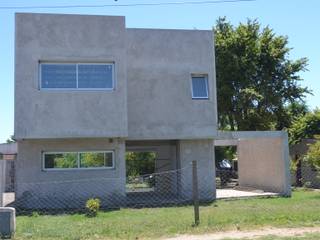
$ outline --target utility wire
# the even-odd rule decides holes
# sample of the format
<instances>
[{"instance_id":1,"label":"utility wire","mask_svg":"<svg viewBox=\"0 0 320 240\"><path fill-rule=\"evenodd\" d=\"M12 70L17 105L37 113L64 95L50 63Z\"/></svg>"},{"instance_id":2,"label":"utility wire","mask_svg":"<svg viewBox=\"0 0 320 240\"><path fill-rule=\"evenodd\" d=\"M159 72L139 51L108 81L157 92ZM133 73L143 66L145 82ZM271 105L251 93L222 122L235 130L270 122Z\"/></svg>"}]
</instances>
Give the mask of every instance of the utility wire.
<instances>
[{"instance_id":1,"label":"utility wire","mask_svg":"<svg viewBox=\"0 0 320 240\"><path fill-rule=\"evenodd\" d=\"M142 3L120 4L111 4L89 5L53 5L49 6L41 5L43 6L38 5L32 6L0 6L0 10L9 10L28 9L53 9L74 8L94 8L115 7L125 7L146 6L155 6L176 5L198 5L213 4L226 3L247 2L253 2L257 0L208 0L206 1L184 1L178 2L148 3Z\"/></svg>"}]
</instances>

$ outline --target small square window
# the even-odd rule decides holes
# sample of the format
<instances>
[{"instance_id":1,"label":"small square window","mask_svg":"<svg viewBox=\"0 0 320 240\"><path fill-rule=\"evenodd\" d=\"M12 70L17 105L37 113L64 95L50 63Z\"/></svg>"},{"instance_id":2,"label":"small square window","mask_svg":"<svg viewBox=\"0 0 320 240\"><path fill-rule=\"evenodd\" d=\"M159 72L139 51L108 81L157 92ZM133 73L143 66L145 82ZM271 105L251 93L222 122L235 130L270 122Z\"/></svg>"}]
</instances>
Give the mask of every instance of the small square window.
<instances>
[{"instance_id":1,"label":"small square window","mask_svg":"<svg viewBox=\"0 0 320 240\"><path fill-rule=\"evenodd\" d=\"M204 76L192 76L192 98L195 99L207 99L209 98L208 89L208 80L207 76L203 75Z\"/></svg>"}]
</instances>

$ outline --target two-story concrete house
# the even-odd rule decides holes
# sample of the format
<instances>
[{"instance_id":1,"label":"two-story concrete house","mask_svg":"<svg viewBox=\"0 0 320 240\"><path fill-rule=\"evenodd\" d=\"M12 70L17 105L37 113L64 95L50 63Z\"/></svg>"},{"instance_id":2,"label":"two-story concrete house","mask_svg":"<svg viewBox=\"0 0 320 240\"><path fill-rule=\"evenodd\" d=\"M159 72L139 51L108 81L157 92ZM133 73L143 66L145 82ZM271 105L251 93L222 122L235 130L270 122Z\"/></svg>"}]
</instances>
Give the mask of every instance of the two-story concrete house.
<instances>
[{"instance_id":1,"label":"two-story concrete house","mask_svg":"<svg viewBox=\"0 0 320 240\"><path fill-rule=\"evenodd\" d=\"M199 176L206 176L199 183L199 188L211 199L215 199L214 162L214 149L213 140L217 134L217 111L213 35L213 31L193 30L146 29L126 28L125 18L116 16L97 16L17 13L16 17L15 42L15 136L18 143L18 151L16 189L17 199L30 199L34 196L45 198L52 196L66 200L72 198L75 183L79 180L89 180L80 185L85 197L107 195L126 197L126 172L125 155L126 151L155 150L159 159L167 162L165 170L186 169L192 160L198 160ZM186 170L185 185L178 191L186 196L191 196L191 171ZM103 179L103 191L95 182Z\"/></svg>"}]
</instances>

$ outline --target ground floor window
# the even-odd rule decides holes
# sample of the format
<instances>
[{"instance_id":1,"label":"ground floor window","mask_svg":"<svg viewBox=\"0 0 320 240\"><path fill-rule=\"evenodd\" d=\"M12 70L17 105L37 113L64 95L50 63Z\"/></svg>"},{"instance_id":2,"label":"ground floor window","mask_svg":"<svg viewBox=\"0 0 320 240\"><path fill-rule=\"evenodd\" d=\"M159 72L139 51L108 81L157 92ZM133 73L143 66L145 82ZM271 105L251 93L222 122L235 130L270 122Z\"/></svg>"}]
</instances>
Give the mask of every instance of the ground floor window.
<instances>
[{"instance_id":1,"label":"ground floor window","mask_svg":"<svg viewBox=\"0 0 320 240\"><path fill-rule=\"evenodd\" d=\"M126 151L126 179L127 177L126 185L127 191L146 191L153 190L155 183L154 175L155 169L156 153L151 151L146 152L138 151Z\"/></svg>"},{"instance_id":2,"label":"ground floor window","mask_svg":"<svg viewBox=\"0 0 320 240\"><path fill-rule=\"evenodd\" d=\"M108 168L114 168L114 151L88 151L86 152L43 152L43 170L76 169L85 169Z\"/></svg>"}]
</instances>

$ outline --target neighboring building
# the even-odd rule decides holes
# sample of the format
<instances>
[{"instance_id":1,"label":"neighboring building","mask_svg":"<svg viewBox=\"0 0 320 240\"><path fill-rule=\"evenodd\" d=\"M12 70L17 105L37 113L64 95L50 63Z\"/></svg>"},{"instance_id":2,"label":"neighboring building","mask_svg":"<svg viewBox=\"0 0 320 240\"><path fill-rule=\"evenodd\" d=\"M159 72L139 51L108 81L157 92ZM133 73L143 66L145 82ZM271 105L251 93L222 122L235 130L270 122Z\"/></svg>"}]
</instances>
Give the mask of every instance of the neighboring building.
<instances>
[{"instance_id":1,"label":"neighboring building","mask_svg":"<svg viewBox=\"0 0 320 240\"><path fill-rule=\"evenodd\" d=\"M184 169L184 184L179 184L180 178L169 178L171 187L161 188L159 181L155 191L183 196L187 201L192 195L192 171L187 168L192 160L197 160L199 175L203 177L199 182L200 198L210 200L215 198L214 146L213 140L217 135L217 111L213 35L213 31L193 30L144 29L125 28L125 17L111 16L97 16L17 13L16 17L15 44L15 131L14 136L18 143L19 154L17 164L16 195L19 202L31 207L41 207L42 202L33 199L58 199L50 206L59 207L75 207L79 202L69 203L80 190L84 199L94 196L100 197L107 196L109 206L126 198L126 190L125 151L155 151L159 159L166 162L165 167L161 171ZM84 181L79 188L79 179Z\"/></svg>"},{"instance_id":2,"label":"neighboring building","mask_svg":"<svg viewBox=\"0 0 320 240\"><path fill-rule=\"evenodd\" d=\"M1 186L0 188L0 194L1 196L1 191L7 192L13 192L14 190L15 170L15 162L17 154L17 143L13 142L11 143L1 143L0 146L0 185L3 185L3 191Z\"/></svg>"}]
</instances>

